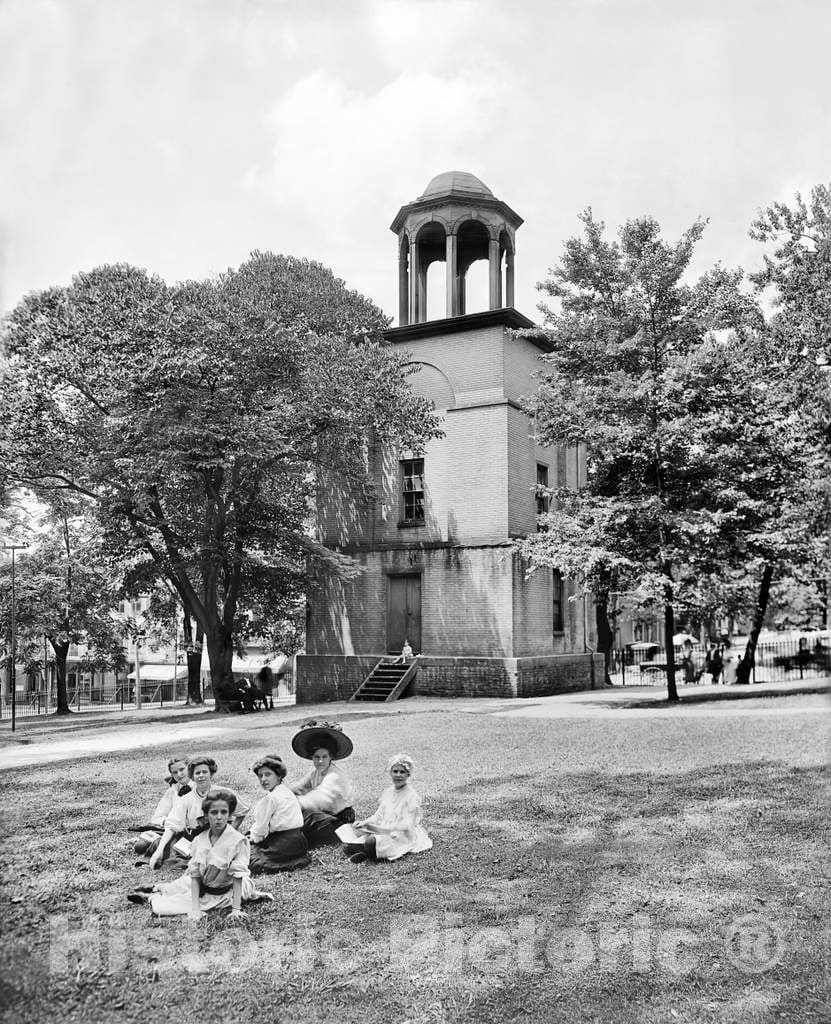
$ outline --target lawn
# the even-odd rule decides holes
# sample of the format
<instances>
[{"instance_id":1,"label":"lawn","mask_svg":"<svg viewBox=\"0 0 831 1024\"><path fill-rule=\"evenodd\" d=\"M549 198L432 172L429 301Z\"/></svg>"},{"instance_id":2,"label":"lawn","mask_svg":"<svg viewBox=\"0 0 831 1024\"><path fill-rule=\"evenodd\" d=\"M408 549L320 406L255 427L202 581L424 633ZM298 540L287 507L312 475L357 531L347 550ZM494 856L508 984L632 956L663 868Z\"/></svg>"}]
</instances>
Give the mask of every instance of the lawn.
<instances>
[{"instance_id":1,"label":"lawn","mask_svg":"<svg viewBox=\"0 0 831 1024\"><path fill-rule=\"evenodd\" d=\"M619 709L606 715L536 718L494 714L492 705L405 702L394 716L342 707L341 721L356 745L348 766L359 786L358 812L373 811L388 755L405 748L417 759L415 786L422 794L434 851L392 864L358 867L328 848L302 873L264 878L276 902L249 906L246 920L234 928L223 911L202 924L158 919L125 901L126 890L151 874L132 867L126 825L145 819L159 794L166 750L139 749L4 773L2 1019L17 1022L235 1021L412 1024L499 1021L552 1022L823 1022L829 1019L823 915L829 886L825 736L827 715L816 696L659 711ZM299 772L289 744L299 709L258 716L256 726L209 745L221 768L217 779L257 798L256 780L248 768L258 754L275 749Z\"/></svg>"}]
</instances>

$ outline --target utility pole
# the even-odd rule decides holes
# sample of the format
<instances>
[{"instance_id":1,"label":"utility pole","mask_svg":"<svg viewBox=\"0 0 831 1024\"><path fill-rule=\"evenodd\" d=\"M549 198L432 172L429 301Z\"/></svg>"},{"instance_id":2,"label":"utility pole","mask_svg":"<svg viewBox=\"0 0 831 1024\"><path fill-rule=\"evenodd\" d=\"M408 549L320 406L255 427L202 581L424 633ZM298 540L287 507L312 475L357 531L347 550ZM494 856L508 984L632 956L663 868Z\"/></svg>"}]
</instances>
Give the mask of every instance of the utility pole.
<instances>
[{"instance_id":1,"label":"utility pole","mask_svg":"<svg viewBox=\"0 0 831 1024\"><path fill-rule=\"evenodd\" d=\"M28 548L28 544L4 544L3 549L11 551L11 636L10 641L11 677L11 729L15 732L16 724L16 602L15 579L15 551Z\"/></svg>"},{"instance_id":2,"label":"utility pole","mask_svg":"<svg viewBox=\"0 0 831 1024\"><path fill-rule=\"evenodd\" d=\"M142 709L142 688L140 666L140 642L143 637L135 636L135 672L136 678L135 687L135 705L136 709Z\"/></svg>"}]
</instances>

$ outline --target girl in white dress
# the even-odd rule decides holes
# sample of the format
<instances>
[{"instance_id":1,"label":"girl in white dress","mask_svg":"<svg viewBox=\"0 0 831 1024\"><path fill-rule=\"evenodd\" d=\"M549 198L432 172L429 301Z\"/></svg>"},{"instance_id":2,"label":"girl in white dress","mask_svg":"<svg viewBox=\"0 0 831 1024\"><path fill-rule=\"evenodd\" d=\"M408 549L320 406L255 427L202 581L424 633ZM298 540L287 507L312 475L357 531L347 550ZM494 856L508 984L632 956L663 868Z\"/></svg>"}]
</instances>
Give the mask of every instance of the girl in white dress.
<instances>
[{"instance_id":1,"label":"girl in white dress","mask_svg":"<svg viewBox=\"0 0 831 1024\"><path fill-rule=\"evenodd\" d=\"M235 793L217 788L203 800L203 811L208 821L208 829L198 834L193 841L191 857L185 873L175 881L137 890L128 894L128 900L135 903L149 903L154 914L161 917L187 915L190 920L199 921L210 910L232 907L231 917L236 918L244 916L241 906L243 900L271 898L268 894L257 891L249 871L250 848L248 839L228 823L237 808ZM152 895L147 895L148 888L152 889Z\"/></svg>"},{"instance_id":2,"label":"girl in white dress","mask_svg":"<svg viewBox=\"0 0 831 1024\"><path fill-rule=\"evenodd\" d=\"M369 817L354 823L354 835L349 836L349 826L344 826L343 834L356 841L344 841L344 849L354 864L368 860L395 860L409 853L419 853L431 849L433 844L422 825L421 799L409 783L414 769L414 762L409 755L400 752L391 759L387 767L393 784L382 792L377 811Z\"/></svg>"}]
</instances>

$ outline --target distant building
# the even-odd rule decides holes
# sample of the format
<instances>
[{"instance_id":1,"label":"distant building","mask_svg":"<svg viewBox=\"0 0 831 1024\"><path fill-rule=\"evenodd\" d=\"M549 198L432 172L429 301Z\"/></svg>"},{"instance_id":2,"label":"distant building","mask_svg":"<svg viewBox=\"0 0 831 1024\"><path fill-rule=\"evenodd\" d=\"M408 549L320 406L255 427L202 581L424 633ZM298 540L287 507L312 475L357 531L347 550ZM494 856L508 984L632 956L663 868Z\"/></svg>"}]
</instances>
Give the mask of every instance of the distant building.
<instances>
[{"instance_id":1,"label":"distant building","mask_svg":"<svg viewBox=\"0 0 831 1024\"><path fill-rule=\"evenodd\" d=\"M368 452L375 499L358 507L338 491L335 481L323 481L319 496L319 537L326 545L352 555L365 571L351 583L329 580L308 599L306 655L297 658L297 702L349 698L381 656L400 651L406 639L420 656L415 688L419 694L528 696L589 687L603 679L603 658L592 654L596 646L594 611L582 598L569 601L573 588L554 571L538 571L529 580L511 542L536 530L536 515L545 509L535 484L578 486L585 476L584 450L546 447L536 443L533 422L519 404L534 388L541 344L512 333L533 323L513 308L515 233L523 220L471 173L451 172L436 176L417 200L401 208L391 226L399 241L399 327L386 331L388 341L409 351L420 372L412 378L412 388L442 412L444 437L430 442L423 452L394 452L377 446ZM488 310L466 312L466 278L472 263L488 260ZM445 262L445 317L427 321L427 270L437 262Z\"/></svg>"}]
</instances>

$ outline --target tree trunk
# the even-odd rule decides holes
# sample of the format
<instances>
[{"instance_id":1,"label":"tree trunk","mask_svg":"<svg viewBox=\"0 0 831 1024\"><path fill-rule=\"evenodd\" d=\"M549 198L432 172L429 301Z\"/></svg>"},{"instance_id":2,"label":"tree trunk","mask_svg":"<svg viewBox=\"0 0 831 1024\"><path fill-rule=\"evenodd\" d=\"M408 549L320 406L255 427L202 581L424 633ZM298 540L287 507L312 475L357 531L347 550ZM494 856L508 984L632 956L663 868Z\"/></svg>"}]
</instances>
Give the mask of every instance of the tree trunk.
<instances>
[{"instance_id":1,"label":"tree trunk","mask_svg":"<svg viewBox=\"0 0 831 1024\"><path fill-rule=\"evenodd\" d=\"M72 713L68 703L67 684L67 673L66 669L69 646L69 641L57 641L50 637L50 642L55 653L56 693L57 703L55 715L68 715Z\"/></svg>"},{"instance_id":2,"label":"tree trunk","mask_svg":"<svg viewBox=\"0 0 831 1024\"><path fill-rule=\"evenodd\" d=\"M608 591L604 590L595 594L595 604L598 651L604 655L604 682L607 686L611 685L611 678L610 673L613 638L613 633L608 615Z\"/></svg>"},{"instance_id":3,"label":"tree trunk","mask_svg":"<svg viewBox=\"0 0 831 1024\"><path fill-rule=\"evenodd\" d=\"M236 692L236 686L233 679L232 664L234 650L232 633L220 625L205 633L207 643L211 674L212 686L216 710L223 713L242 709Z\"/></svg>"},{"instance_id":4,"label":"tree trunk","mask_svg":"<svg viewBox=\"0 0 831 1024\"><path fill-rule=\"evenodd\" d=\"M188 691L186 705L199 705L204 704L201 686L201 668L204 634L201 627L197 622L196 633L196 640L194 644L192 619L185 608L183 620L183 629L187 652L188 680Z\"/></svg>"},{"instance_id":5,"label":"tree trunk","mask_svg":"<svg viewBox=\"0 0 831 1024\"><path fill-rule=\"evenodd\" d=\"M672 586L666 584L664 594L664 641L666 653L668 702L679 702L675 678L675 664L673 638L675 633L673 597Z\"/></svg>"},{"instance_id":6,"label":"tree trunk","mask_svg":"<svg viewBox=\"0 0 831 1024\"><path fill-rule=\"evenodd\" d=\"M758 593L753 623L744 654L737 668L736 677L736 683L747 684L750 680L750 675L755 662L755 653L759 635L763 624L767 608L774 567L771 563L765 563Z\"/></svg>"}]
</instances>

